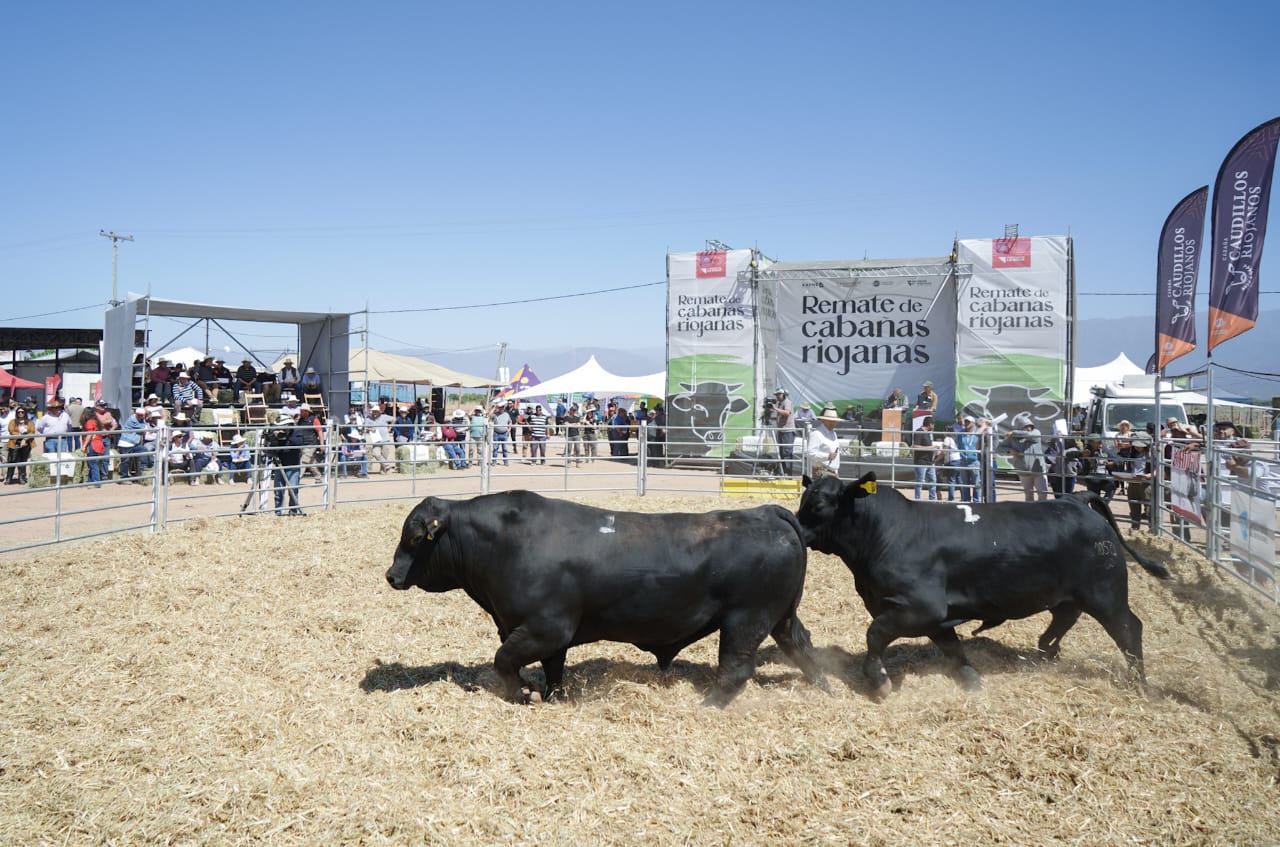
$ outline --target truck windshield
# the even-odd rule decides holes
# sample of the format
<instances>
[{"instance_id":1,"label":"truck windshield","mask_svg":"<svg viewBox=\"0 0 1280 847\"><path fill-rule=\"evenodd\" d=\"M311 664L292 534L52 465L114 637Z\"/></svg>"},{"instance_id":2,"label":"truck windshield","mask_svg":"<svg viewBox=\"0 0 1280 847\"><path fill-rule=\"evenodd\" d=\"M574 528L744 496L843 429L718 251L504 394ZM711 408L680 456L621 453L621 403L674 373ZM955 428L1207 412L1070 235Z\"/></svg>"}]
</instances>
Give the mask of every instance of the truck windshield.
<instances>
[{"instance_id":1,"label":"truck windshield","mask_svg":"<svg viewBox=\"0 0 1280 847\"><path fill-rule=\"evenodd\" d=\"M1135 431L1144 431L1148 424L1155 424L1157 420L1155 402L1121 402L1109 402L1106 408L1105 424L1107 431L1114 431L1120 421L1127 420L1132 424ZM1185 412L1180 405L1161 405L1162 418L1175 417L1182 423L1186 423Z\"/></svg>"}]
</instances>

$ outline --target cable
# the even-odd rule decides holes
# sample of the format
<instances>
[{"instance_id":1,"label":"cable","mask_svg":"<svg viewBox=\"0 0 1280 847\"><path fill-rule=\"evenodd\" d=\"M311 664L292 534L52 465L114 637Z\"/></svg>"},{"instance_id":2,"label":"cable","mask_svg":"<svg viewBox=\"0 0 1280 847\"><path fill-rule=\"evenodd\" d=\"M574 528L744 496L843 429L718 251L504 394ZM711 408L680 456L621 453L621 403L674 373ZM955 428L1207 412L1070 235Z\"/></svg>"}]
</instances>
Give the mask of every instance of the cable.
<instances>
[{"instance_id":1,"label":"cable","mask_svg":"<svg viewBox=\"0 0 1280 847\"><path fill-rule=\"evenodd\" d=\"M25 320L56 315L67 314L92 308L100 308L108 305L104 302L100 302L85 306L43 313L11 317L0 317L0 322Z\"/></svg>"},{"instance_id":2,"label":"cable","mask_svg":"<svg viewBox=\"0 0 1280 847\"><path fill-rule=\"evenodd\" d=\"M515 305L577 298L644 288L667 284L666 279L662 281L577 293L479 304L456 306L413 308L389 310L370 310L369 314L404 314L430 312L453 311L511 305Z\"/></svg>"}]
</instances>

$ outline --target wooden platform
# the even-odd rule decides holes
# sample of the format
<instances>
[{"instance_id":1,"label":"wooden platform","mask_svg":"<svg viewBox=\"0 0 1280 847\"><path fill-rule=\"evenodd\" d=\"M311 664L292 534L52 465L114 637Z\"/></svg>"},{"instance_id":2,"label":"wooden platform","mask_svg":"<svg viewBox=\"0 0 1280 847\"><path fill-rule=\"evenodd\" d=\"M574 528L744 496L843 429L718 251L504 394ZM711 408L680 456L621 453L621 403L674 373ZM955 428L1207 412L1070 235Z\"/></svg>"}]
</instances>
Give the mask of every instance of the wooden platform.
<instances>
[{"instance_id":1,"label":"wooden platform","mask_svg":"<svg viewBox=\"0 0 1280 847\"><path fill-rule=\"evenodd\" d=\"M801 480L790 478L755 478L727 477L721 479L721 493L732 495L745 495L776 496L799 495L802 489Z\"/></svg>"}]
</instances>

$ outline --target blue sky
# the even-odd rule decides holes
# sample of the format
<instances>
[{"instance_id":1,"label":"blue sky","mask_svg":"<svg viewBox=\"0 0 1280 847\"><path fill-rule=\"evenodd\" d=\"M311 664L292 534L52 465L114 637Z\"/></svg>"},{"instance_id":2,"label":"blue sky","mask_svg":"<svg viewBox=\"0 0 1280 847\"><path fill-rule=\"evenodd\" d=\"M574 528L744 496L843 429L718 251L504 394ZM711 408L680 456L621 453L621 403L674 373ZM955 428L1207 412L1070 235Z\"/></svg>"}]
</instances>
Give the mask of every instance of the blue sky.
<instances>
[{"instance_id":1,"label":"blue sky","mask_svg":"<svg viewBox=\"0 0 1280 847\"><path fill-rule=\"evenodd\" d=\"M0 326L99 326L111 289L111 246L99 229L135 235L119 249L119 288L171 299L305 310L368 311L372 346L462 350L499 344L662 347L665 336L665 252L702 249L708 238L791 261L946 255L954 238L992 237L1017 222L1023 235L1074 235L1081 318L1152 313L1157 235L1167 213L1188 191L1211 181L1233 142L1280 111L1279 4L1201 3L953 4L734 4L146 3L19 4L7 8L0 63L7 88L3 101L4 203L0 205ZM1280 255L1263 262L1261 291L1280 292ZM483 304L604 290L628 290L521 305ZM265 350L284 342L259 329L245 342ZM1263 293L1263 310L1280 307L1280 295ZM1139 362L1151 351L1145 340L1130 353Z\"/></svg>"}]
</instances>

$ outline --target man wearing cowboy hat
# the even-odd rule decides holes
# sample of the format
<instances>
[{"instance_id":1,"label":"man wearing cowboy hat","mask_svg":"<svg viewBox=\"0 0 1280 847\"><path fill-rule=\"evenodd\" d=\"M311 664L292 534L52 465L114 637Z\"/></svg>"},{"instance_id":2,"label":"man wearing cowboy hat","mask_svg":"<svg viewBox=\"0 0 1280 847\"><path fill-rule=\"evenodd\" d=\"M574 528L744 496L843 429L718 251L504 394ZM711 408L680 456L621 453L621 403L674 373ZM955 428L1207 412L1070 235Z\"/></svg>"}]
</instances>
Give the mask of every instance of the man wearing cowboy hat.
<instances>
[{"instance_id":1,"label":"man wearing cowboy hat","mask_svg":"<svg viewBox=\"0 0 1280 847\"><path fill-rule=\"evenodd\" d=\"M242 392L256 392L258 374L256 369L253 365L250 357L246 356L235 372L235 377L232 383L233 403L238 403Z\"/></svg>"},{"instance_id":2,"label":"man wearing cowboy hat","mask_svg":"<svg viewBox=\"0 0 1280 847\"><path fill-rule=\"evenodd\" d=\"M793 447L795 439L794 407L785 389L780 386L775 389L774 410L775 434L780 458L786 475L790 475L793 457Z\"/></svg>"},{"instance_id":3,"label":"man wearing cowboy hat","mask_svg":"<svg viewBox=\"0 0 1280 847\"><path fill-rule=\"evenodd\" d=\"M173 404L175 410L182 410L194 420L199 420L205 398L205 394L200 385L190 378L190 374L186 371L180 371L176 382L172 389Z\"/></svg>"},{"instance_id":4,"label":"man wearing cowboy hat","mask_svg":"<svg viewBox=\"0 0 1280 847\"><path fill-rule=\"evenodd\" d=\"M299 374L291 358L286 358L279 374L279 381L281 393L294 393L299 379Z\"/></svg>"},{"instance_id":5,"label":"man wearing cowboy hat","mask_svg":"<svg viewBox=\"0 0 1280 847\"><path fill-rule=\"evenodd\" d=\"M839 440L835 427L840 422L840 418L834 407L826 407L817 419L817 424L811 429L806 444L805 452L808 468L808 475L814 482L827 476L838 476L840 461L840 449Z\"/></svg>"},{"instance_id":6,"label":"man wearing cowboy hat","mask_svg":"<svg viewBox=\"0 0 1280 847\"><path fill-rule=\"evenodd\" d=\"M72 428L71 418L65 410L63 401L55 397L48 402L45 414L36 422L35 429L38 434L45 436L42 448L43 454L59 453L71 450L73 441L69 434Z\"/></svg>"}]
</instances>

